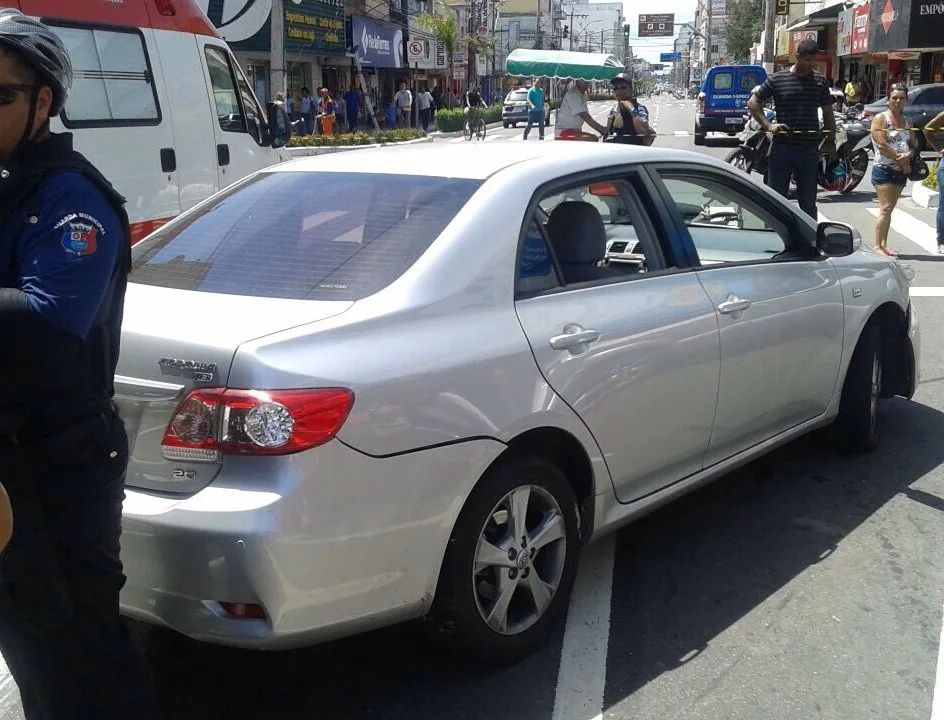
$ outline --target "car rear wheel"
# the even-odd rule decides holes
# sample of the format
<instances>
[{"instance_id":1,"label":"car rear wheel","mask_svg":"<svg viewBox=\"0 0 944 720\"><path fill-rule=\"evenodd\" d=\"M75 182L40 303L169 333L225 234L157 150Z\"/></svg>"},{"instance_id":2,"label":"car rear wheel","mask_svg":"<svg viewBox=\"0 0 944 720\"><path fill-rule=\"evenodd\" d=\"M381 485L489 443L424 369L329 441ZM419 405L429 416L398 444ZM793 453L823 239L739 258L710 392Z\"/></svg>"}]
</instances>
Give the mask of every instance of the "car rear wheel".
<instances>
[{"instance_id":1,"label":"car rear wheel","mask_svg":"<svg viewBox=\"0 0 944 720\"><path fill-rule=\"evenodd\" d=\"M697 146L701 146L705 145L706 136L704 132L700 130L700 129L697 123L694 128L693 137L694 135L694 144Z\"/></svg>"},{"instance_id":2,"label":"car rear wheel","mask_svg":"<svg viewBox=\"0 0 944 720\"><path fill-rule=\"evenodd\" d=\"M873 450L878 446L878 408L882 390L883 373L882 336L880 328L875 324L870 324L864 331L854 352L844 383L841 397L839 414L832 428L834 442L841 451L861 453Z\"/></svg>"},{"instance_id":3,"label":"car rear wheel","mask_svg":"<svg viewBox=\"0 0 944 720\"><path fill-rule=\"evenodd\" d=\"M489 472L470 497L458 518L444 560L434 605L429 618L440 640L445 640L449 649L491 663L511 662L523 657L544 641L550 628L564 619L575 577L580 547L578 512L573 490L559 468L539 457L516 458Z\"/></svg>"}]
</instances>

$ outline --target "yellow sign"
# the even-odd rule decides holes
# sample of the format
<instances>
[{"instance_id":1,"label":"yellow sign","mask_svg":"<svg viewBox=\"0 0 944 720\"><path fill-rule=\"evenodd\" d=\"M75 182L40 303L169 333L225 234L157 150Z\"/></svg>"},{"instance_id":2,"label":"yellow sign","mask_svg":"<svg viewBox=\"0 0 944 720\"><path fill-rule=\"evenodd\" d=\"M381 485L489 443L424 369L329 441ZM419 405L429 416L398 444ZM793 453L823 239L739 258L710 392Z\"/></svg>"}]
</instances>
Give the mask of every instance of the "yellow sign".
<instances>
[{"instance_id":1,"label":"yellow sign","mask_svg":"<svg viewBox=\"0 0 944 720\"><path fill-rule=\"evenodd\" d=\"M789 15L790 0L776 0L775 9L775 14L778 16L785 16Z\"/></svg>"}]
</instances>

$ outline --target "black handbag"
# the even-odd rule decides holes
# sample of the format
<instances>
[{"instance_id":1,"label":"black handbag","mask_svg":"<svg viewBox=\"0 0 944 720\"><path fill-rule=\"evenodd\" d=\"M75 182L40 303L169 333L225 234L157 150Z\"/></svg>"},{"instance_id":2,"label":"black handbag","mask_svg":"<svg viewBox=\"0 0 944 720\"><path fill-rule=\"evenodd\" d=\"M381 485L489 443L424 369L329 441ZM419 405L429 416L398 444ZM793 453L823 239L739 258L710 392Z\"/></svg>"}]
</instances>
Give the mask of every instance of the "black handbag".
<instances>
[{"instance_id":1,"label":"black handbag","mask_svg":"<svg viewBox=\"0 0 944 720\"><path fill-rule=\"evenodd\" d=\"M910 162L910 171L908 175L909 180L917 182L923 181L929 174L929 168L926 162L921 158L919 150L913 150Z\"/></svg>"}]
</instances>

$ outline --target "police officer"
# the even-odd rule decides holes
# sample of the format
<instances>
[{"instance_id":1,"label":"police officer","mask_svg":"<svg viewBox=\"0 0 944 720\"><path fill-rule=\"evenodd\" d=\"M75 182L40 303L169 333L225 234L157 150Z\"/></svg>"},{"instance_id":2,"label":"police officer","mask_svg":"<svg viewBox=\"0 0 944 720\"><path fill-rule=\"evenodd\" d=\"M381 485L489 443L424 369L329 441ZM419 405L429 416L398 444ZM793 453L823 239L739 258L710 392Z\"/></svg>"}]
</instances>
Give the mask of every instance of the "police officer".
<instances>
[{"instance_id":1,"label":"police officer","mask_svg":"<svg viewBox=\"0 0 944 720\"><path fill-rule=\"evenodd\" d=\"M655 134L648 125L648 112L644 106L639 105L638 101L634 96L631 79L624 73L620 73L610 80L617 103L610 111L607 126L606 141L620 144L651 145L655 138Z\"/></svg>"},{"instance_id":2,"label":"police officer","mask_svg":"<svg viewBox=\"0 0 944 720\"><path fill-rule=\"evenodd\" d=\"M130 251L128 222L123 199L86 159L73 150L71 134L51 135L48 121L62 110L74 75L65 45L48 27L9 8L0 12L0 477L8 490L14 513L13 537L0 558L0 649L20 690L25 716L32 719L86 718L99 720L149 718L155 715L152 684L147 666L134 648L118 610L119 592L125 580L119 557L123 483L127 460L127 438L111 400Z\"/></svg>"}]
</instances>

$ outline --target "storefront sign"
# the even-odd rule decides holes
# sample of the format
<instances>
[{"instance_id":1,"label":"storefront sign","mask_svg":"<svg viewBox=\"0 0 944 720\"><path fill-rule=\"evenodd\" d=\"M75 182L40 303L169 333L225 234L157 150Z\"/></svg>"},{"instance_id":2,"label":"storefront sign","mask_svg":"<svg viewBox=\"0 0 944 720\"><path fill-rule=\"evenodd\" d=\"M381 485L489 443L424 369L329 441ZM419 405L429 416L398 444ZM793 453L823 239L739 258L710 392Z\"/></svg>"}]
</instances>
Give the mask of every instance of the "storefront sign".
<instances>
[{"instance_id":1,"label":"storefront sign","mask_svg":"<svg viewBox=\"0 0 944 720\"><path fill-rule=\"evenodd\" d=\"M850 8L839 13L837 20L837 56L848 56L851 52L851 47L853 19L853 9Z\"/></svg>"},{"instance_id":2,"label":"storefront sign","mask_svg":"<svg viewBox=\"0 0 944 720\"><path fill-rule=\"evenodd\" d=\"M352 36L356 51L363 65L381 68L404 68L403 47L403 32L400 28L380 25L366 18L359 16L352 16Z\"/></svg>"},{"instance_id":3,"label":"storefront sign","mask_svg":"<svg viewBox=\"0 0 944 720\"><path fill-rule=\"evenodd\" d=\"M409 67L433 70L445 70L447 65L445 48L442 43L436 42L435 38L424 32L410 17L409 22L410 39L407 44Z\"/></svg>"},{"instance_id":4,"label":"storefront sign","mask_svg":"<svg viewBox=\"0 0 944 720\"><path fill-rule=\"evenodd\" d=\"M911 24L908 48L940 47L944 42L944 0L916 0L911 9Z\"/></svg>"},{"instance_id":5,"label":"storefront sign","mask_svg":"<svg viewBox=\"0 0 944 720\"><path fill-rule=\"evenodd\" d=\"M786 30L786 26L781 26L777 28L777 33L775 37L775 55L782 58L789 56L790 52L790 33Z\"/></svg>"},{"instance_id":6,"label":"storefront sign","mask_svg":"<svg viewBox=\"0 0 944 720\"><path fill-rule=\"evenodd\" d=\"M338 56L345 53L345 25L343 0L292 0L283 5L284 21L284 48L287 53L300 54ZM227 13L227 4L201 0L197 1L223 37L235 51L268 52L271 46L271 17L272 0L245 0L241 12Z\"/></svg>"},{"instance_id":7,"label":"storefront sign","mask_svg":"<svg viewBox=\"0 0 944 720\"><path fill-rule=\"evenodd\" d=\"M909 0L873 0L870 15L870 24L869 47L870 51L895 51L904 49L909 47L908 37L909 33L910 9Z\"/></svg>"},{"instance_id":8,"label":"storefront sign","mask_svg":"<svg viewBox=\"0 0 944 720\"><path fill-rule=\"evenodd\" d=\"M851 41L851 55L866 53L869 47L869 35L870 3L865 3L854 8L853 13Z\"/></svg>"},{"instance_id":9,"label":"storefront sign","mask_svg":"<svg viewBox=\"0 0 944 720\"><path fill-rule=\"evenodd\" d=\"M775 9L775 15L780 16L788 16L790 9L790 4L789 0L776 0Z\"/></svg>"},{"instance_id":10,"label":"storefront sign","mask_svg":"<svg viewBox=\"0 0 944 720\"><path fill-rule=\"evenodd\" d=\"M817 42L818 49L821 53L825 49L826 32L822 30L812 29L806 29L790 32L790 43L789 54L792 59L796 54L796 50L800 43L806 40L811 39Z\"/></svg>"}]
</instances>

